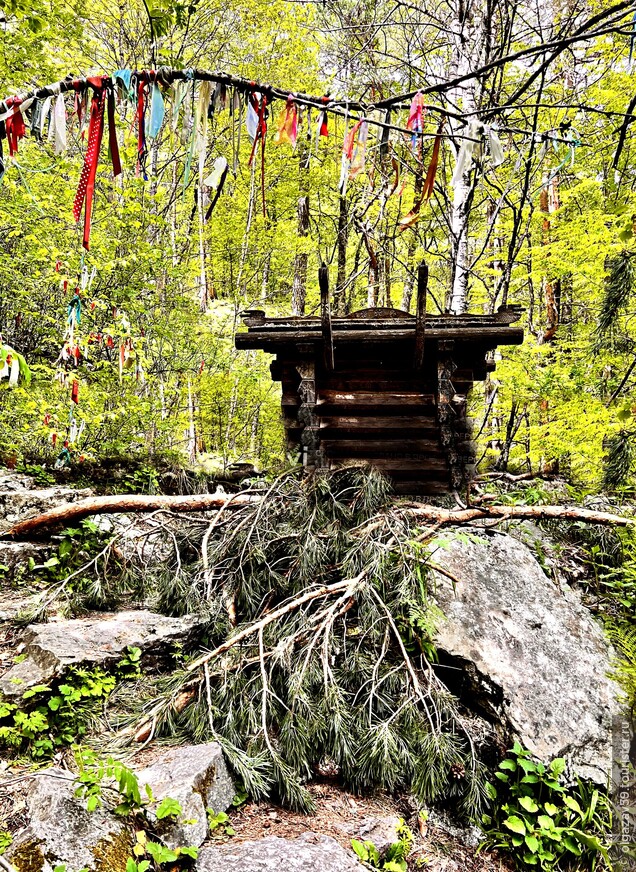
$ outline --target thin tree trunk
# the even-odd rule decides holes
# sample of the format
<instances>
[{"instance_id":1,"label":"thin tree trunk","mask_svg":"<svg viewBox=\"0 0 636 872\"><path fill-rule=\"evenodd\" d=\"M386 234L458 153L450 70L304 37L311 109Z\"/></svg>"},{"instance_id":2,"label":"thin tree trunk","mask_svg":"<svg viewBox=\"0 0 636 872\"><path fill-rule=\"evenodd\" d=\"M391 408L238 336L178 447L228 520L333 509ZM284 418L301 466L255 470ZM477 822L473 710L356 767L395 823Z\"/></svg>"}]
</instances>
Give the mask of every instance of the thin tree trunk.
<instances>
[{"instance_id":1,"label":"thin tree trunk","mask_svg":"<svg viewBox=\"0 0 636 872\"><path fill-rule=\"evenodd\" d=\"M402 310L410 312L416 272L414 261L417 244L417 237L414 230L409 233L409 240L407 252L407 276L403 287L402 302ZM418 161L418 170L416 174L414 189L414 206L419 202L422 190L423 182L422 164Z\"/></svg>"},{"instance_id":2,"label":"thin tree trunk","mask_svg":"<svg viewBox=\"0 0 636 872\"><path fill-rule=\"evenodd\" d=\"M333 298L333 308L334 314L340 316L345 314L345 301L344 294L346 279L347 255L348 231L348 210L346 198L342 196L339 199L339 209L337 239L337 278Z\"/></svg>"},{"instance_id":3,"label":"thin tree trunk","mask_svg":"<svg viewBox=\"0 0 636 872\"><path fill-rule=\"evenodd\" d=\"M300 248L304 247L304 240L307 236L309 229L309 170L310 144L302 143L299 159L299 196L297 208L297 234ZM307 272L308 266L308 255L305 251L301 250L295 254L291 305L292 315L301 316L305 314Z\"/></svg>"}]
</instances>

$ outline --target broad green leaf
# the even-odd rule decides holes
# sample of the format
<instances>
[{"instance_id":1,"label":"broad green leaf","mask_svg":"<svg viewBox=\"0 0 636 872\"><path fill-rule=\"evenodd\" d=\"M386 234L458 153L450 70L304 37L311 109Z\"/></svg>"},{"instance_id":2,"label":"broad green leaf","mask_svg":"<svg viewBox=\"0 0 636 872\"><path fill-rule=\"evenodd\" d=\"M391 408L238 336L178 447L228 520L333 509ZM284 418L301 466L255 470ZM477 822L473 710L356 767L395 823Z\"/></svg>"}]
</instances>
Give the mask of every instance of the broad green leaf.
<instances>
[{"instance_id":1,"label":"broad green leaf","mask_svg":"<svg viewBox=\"0 0 636 872\"><path fill-rule=\"evenodd\" d=\"M526 826L523 820L519 817L515 815L511 815L503 821L503 825L512 831L520 834L525 835L526 831Z\"/></svg>"},{"instance_id":2,"label":"broad green leaf","mask_svg":"<svg viewBox=\"0 0 636 872\"><path fill-rule=\"evenodd\" d=\"M518 800L519 804L528 812L533 813L538 811L538 806L534 799L530 797L525 796L521 796Z\"/></svg>"}]
</instances>

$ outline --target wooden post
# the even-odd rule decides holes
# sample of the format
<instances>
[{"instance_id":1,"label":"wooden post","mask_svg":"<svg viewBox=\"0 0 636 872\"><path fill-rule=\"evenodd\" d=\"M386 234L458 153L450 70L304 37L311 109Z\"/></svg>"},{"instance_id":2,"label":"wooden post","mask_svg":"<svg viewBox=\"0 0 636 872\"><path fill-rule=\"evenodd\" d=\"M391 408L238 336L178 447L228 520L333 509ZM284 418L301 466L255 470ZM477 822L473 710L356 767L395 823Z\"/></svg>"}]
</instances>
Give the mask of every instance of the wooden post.
<instances>
[{"instance_id":1,"label":"wooden post","mask_svg":"<svg viewBox=\"0 0 636 872\"><path fill-rule=\"evenodd\" d=\"M438 378L437 391L437 414L441 445L446 454L449 466L451 487L460 493L464 488L466 473L463 458L458 451L457 438L457 411L453 404L455 390L452 381L453 373L456 367L453 361L454 343L451 339L438 342L437 374Z\"/></svg>"},{"instance_id":2,"label":"wooden post","mask_svg":"<svg viewBox=\"0 0 636 872\"><path fill-rule=\"evenodd\" d=\"M319 269L319 284L321 296L321 321L324 351L324 360L325 366L328 371L333 371L335 365L333 339L329 290L329 277L328 268L323 262Z\"/></svg>"},{"instance_id":3,"label":"wooden post","mask_svg":"<svg viewBox=\"0 0 636 872\"><path fill-rule=\"evenodd\" d=\"M320 420L316 413L317 394L315 361L309 358L296 364L296 368L301 378L298 392L301 400L301 404L298 410L298 421L303 428L300 438L303 465L308 471L324 468L325 462L320 442Z\"/></svg>"},{"instance_id":4,"label":"wooden post","mask_svg":"<svg viewBox=\"0 0 636 872\"><path fill-rule=\"evenodd\" d=\"M426 305L428 277L428 267L423 261L418 265L417 276L417 295L416 318L414 366L415 370L421 370L424 362L425 340L425 327Z\"/></svg>"}]
</instances>

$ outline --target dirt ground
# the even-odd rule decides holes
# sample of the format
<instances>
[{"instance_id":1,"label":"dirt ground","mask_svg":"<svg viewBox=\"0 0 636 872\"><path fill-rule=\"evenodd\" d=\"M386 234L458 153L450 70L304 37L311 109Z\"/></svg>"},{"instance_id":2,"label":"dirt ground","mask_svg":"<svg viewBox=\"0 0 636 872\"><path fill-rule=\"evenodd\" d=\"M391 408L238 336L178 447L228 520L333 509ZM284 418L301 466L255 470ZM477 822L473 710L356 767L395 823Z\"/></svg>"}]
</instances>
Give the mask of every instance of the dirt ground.
<instances>
[{"instance_id":1,"label":"dirt ground","mask_svg":"<svg viewBox=\"0 0 636 872\"><path fill-rule=\"evenodd\" d=\"M351 839L358 837L361 826L365 819L395 815L404 819L414 834L413 850L408 862L411 868L440 872L506 872L510 868L497 858L485 852L477 854L475 848L467 847L459 838L428 822L420 823L412 801L409 797L396 797L380 794L370 797L361 797L352 795L333 782L326 781L309 785L309 790L315 799L316 813L311 815L295 813L275 805L250 802L230 814L231 825L237 832L231 839L239 841L253 840L270 836L293 839L308 831L332 837L346 849L351 850Z\"/></svg>"}]
</instances>

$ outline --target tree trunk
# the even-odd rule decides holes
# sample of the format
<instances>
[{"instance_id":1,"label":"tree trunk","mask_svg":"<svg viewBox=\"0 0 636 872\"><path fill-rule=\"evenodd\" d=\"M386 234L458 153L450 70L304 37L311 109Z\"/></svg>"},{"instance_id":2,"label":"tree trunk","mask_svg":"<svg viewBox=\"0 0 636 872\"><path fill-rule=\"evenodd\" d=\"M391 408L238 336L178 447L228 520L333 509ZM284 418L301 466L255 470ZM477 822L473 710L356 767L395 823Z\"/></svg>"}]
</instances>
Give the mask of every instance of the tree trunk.
<instances>
[{"instance_id":1,"label":"tree trunk","mask_svg":"<svg viewBox=\"0 0 636 872\"><path fill-rule=\"evenodd\" d=\"M258 504L263 498L257 494L240 494L230 495L206 494L166 496L157 495L122 494L92 497L70 504L65 504L35 517L17 523L7 532L0 534L0 540L36 538L45 532L96 514L121 513L125 512L142 513L158 511L186 512L203 511L217 508L225 510L242 508ZM481 519L507 520L512 518L577 520L590 523L623 526L636 525L636 519L577 507L548 505L538 506L509 505L505 506L472 507L460 510L451 510L414 502L396 505L394 510L418 519L433 522L436 526L469 523Z\"/></svg>"},{"instance_id":2,"label":"tree trunk","mask_svg":"<svg viewBox=\"0 0 636 872\"><path fill-rule=\"evenodd\" d=\"M310 144L302 143L299 158L299 197L297 207L297 234L301 248L309 230L309 170ZM292 315L301 316L305 314L307 270L308 266L308 254L301 250L295 254L291 305Z\"/></svg>"},{"instance_id":3,"label":"tree trunk","mask_svg":"<svg viewBox=\"0 0 636 872\"><path fill-rule=\"evenodd\" d=\"M337 278L333 298L333 314L337 316L341 316L345 314L345 297L344 293L346 280L347 250L348 236L348 211L346 198L342 195L339 199L339 209L337 239Z\"/></svg>"}]
</instances>

